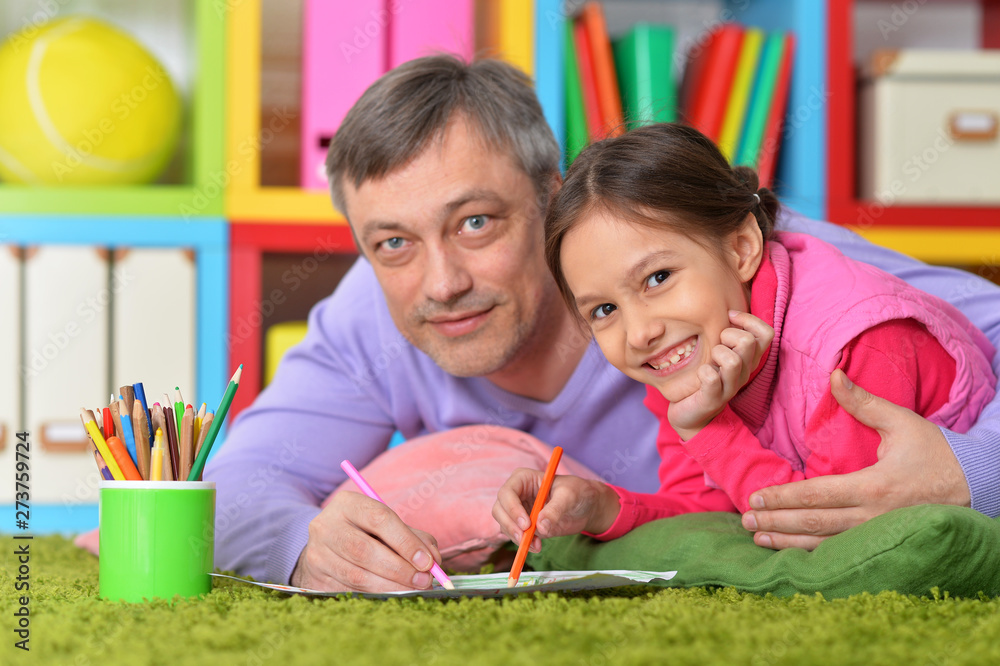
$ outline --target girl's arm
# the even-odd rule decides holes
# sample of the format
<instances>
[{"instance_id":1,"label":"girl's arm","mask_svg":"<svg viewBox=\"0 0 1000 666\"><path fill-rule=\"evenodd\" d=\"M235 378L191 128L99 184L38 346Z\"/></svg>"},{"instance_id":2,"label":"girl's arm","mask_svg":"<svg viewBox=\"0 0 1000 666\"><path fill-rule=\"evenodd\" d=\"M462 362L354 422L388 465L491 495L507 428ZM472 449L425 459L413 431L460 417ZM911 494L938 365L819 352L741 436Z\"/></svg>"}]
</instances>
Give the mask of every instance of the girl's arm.
<instances>
[{"instance_id":1,"label":"girl's arm","mask_svg":"<svg viewBox=\"0 0 1000 666\"><path fill-rule=\"evenodd\" d=\"M875 430L861 424L840 407L828 387L808 423L805 438L812 451L801 465L795 465L764 447L729 406L697 435L685 443L686 449L718 486L723 488L742 513L749 509L748 500L751 493L762 488L823 475L848 473L873 464L881 438ZM922 325L912 320L894 320L869 329L845 347L839 367L877 395L922 414L931 414L945 403L955 375L955 362ZM921 340L919 350L905 343Z\"/></svg>"}]
</instances>

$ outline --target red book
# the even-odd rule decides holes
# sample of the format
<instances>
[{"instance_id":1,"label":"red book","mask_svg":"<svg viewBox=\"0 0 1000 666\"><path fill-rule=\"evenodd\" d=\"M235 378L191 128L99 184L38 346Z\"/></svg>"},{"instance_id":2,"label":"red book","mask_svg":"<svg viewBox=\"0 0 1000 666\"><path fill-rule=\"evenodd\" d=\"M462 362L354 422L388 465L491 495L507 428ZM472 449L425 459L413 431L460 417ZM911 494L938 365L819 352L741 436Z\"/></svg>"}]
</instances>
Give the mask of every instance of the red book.
<instances>
[{"instance_id":1,"label":"red book","mask_svg":"<svg viewBox=\"0 0 1000 666\"><path fill-rule=\"evenodd\" d=\"M588 35L598 101L601 114L602 128L605 136L617 136L624 132L624 126L621 99L610 40L607 31L605 18L599 2L590 1L584 6L580 18L586 29Z\"/></svg>"},{"instance_id":2,"label":"red book","mask_svg":"<svg viewBox=\"0 0 1000 666\"><path fill-rule=\"evenodd\" d=\"M760 184L765 187L772 187L776 168L777 157L781 142L781 135L789 92L795 43L793 34L788 33L785 37L782 53L782 58L770 108L768 114L757 167Z\"/></svg>"},{"instance_id":3,"label":"red book","mask_svg":"<svg viewBox=\"0 0 1000 666\"><path fill-rule=\"evenodd\" d=\"M736 24L730 23L722 26L703 45L695 44L692 48L687 66L691 71L685 73L685 116L688 123L701 131L714 141L718 142L744 35L744 29Z\"/></svg>"},{"instance_id":4,"label":"red book","mask_svg":"<svg viewBox=\"0 0 1000 666\"><path fill-rule=\"evenodd\" d=\"M604 130L599 103L589 38L586 28L583 22L578 19L573 22L574 38L578 62L588 129L588 137L591 142L604 138Z\"/></svg>"}]
</instances>

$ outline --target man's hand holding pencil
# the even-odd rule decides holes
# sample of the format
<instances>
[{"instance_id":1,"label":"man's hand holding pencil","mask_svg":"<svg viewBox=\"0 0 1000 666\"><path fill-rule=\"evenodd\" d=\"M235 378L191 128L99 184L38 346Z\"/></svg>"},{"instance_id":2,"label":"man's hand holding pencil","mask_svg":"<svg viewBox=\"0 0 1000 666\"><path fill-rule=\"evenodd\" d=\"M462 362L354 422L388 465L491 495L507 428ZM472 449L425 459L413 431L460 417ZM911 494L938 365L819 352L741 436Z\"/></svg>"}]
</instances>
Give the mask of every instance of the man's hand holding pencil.
<instances>
[{"instance_id":1,"label":"man's hand holding pencil","mask_svg":"<svg viewBox=\"0 0 1000 666\"><path fill-rule=\"evenodd\" d=\"M430 572L433 565L442 561L436 540L428 533L408 527L395 512L383 503L359 493L339 492L310 523L308 542L300 555L290 579L290 585L324 591L352 591L383 592L407 589L430 589L433 578Z\"/></svg>"}]
</instances>

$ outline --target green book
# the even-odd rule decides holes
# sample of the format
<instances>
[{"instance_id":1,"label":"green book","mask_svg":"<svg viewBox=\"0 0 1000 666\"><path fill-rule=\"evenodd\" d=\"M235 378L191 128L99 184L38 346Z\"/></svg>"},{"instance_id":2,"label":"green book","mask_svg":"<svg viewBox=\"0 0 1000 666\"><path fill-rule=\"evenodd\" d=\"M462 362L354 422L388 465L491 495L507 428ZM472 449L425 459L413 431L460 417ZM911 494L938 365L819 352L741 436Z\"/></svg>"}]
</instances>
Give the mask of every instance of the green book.
<instances>
[{"instance_id":1,"label":"green book","mask_svg":"<svg viewBox=\"0 0 1000 666\"><path fill-rule=\"evenodd\" d=\"M658 122L673 122L676 118L677 90L672 71L672 62L675 38L675 32L671 26L639 23L613 44L614 56L625 118L629 129Z\"/></svg>"},{"instance_id":2,"label":"green book","mask_svg":"<svg viewBox=\"0 0 1000 666\"><path fill-rule=\"evenodd\" d=\"M756 167L769 113L773 100L776 82L779 74L785 40L784 33L776 32L767 35L754 83L741 140L734 164Z\"/></svg>"},{"instance_id":3,"label":"green book","mask_svg":"<svg viewBox=\"0 0 1000 666\"><path fill-rule=\"evenodd\" d=\"M565 88L565 121L566 134L565 147L567 168L588 143L588 131L582 86L573 33L573 21L568 19L563 21L563 41L565 74L564 78Z\"/></svg>"}]
</instances>

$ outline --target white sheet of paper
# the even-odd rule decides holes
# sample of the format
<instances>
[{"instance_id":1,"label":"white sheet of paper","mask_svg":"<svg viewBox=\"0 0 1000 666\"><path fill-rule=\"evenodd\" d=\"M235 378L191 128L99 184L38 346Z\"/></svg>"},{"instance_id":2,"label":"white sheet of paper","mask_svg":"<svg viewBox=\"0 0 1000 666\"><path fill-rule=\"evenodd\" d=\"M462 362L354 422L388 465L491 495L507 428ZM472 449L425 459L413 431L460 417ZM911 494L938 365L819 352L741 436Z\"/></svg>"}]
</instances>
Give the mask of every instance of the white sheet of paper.
<instances>
[{"instance_id":1,"label":"white sheet of paper","mask_svg":"<svg viewBox=\"0 0 1000 666\"><path fill-rule=\"evenodd\" d=\"M522 573L516 587L507 588L508 572L478 575L459 575L450 577L456 589L447 590L434 581L431 590L403 590L394 592L374 593L353 592L349 594L363 598L380 599L415 597L433 598L482 597L498 597L529 592L575 591L645 584L654 581L668 581L674 577L676 571L659 572L627 570L602 570L598 571L556 571L552 572L538 571ZM215 577L226 578L286 593L323 597L348 593L340 592L326 592L277 584L256 582L224 574L212 573Z\"/></svg>"}]
</instances>

